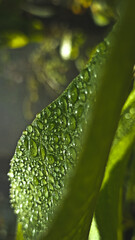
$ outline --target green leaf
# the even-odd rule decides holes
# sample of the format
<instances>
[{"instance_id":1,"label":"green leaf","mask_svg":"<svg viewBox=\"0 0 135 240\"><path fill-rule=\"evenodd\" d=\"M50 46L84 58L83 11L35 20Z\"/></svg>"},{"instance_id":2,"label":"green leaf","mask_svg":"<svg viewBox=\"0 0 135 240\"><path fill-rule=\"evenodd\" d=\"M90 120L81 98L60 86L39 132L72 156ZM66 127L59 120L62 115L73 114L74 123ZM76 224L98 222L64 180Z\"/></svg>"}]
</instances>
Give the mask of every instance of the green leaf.
<instances>
[{"instance_id":1,"label":"green leaf","mask_svg":"<svg viewBox=\"0 0 135 240\"><path fill-rule=\"evenodd\" d=\"M119 124L112 147L110 152L109 159L106 170L104 179L96 208L94 221L96 222L98 226L97 228L100 234L101 238L105 240L109 239L111 240L115 239L118 240L122 239L122 229L123 231L122 222L122 188L124 180L125 173L131 150L133 146L135 138L135 90L133 90L126 102L124 106ZM94 229L90 233L90 239L93 239Z\"/></svg>"},{"instance_id":2,"label":"green leaf","mask_svg":"<svg viewBox=\"0 0 135 240\"><path fill-rule=\"evenodd\" d=\"M65 177L77 163L82 147L82 141L88 118L88 112L91 113L95 102L97 84L97 80L107 52L108 47L108 43L106 40L100 44L95 53L87 68L83 70L77 78L76 77L63 94L40 113L36 117L32 124L27 127L26 131L24 131L19 141L13 158L11 162L11 168L9 174L11 182L11 187L10 192L12 205L15 209L16 214L18 214L18 221L22 223L24 233L24 237L28 240L34 238L39 233L46 229L59 202L63 195L63 191L66 189L65 184Z\"/></svg>"},{"instance_id":3,"label":"green leaf","mask_svg":"<svg viewBox=\"0 0 135 240\"><path fill-rule=\"evenodd\" d=\"M130 1L126 1L125 10L115 39L112 53L106 64L101 80L101 85L97 96L97 100L94 113L93 114L93 118L87 129L87 135L82 156L77 167L76 173L71 180L69 187L69 191L58 214L57 215L47 235L44 235L41 239L51 240L56 239L72 239L76 240L87 239L88 235L88 232L98 194L101 184L111 144L118 122L122 106L127 96L131 82L132 76L132 70L135 59L135 55L133 51L135 39L135 30L133 25L135 18L134 12L135 2L132 0Z\"/></svg>"},{"instance_id":4,"label":"green leaf","mask_svg":"<svg viewBox=\"0 0 135 240\"><path fill-rule=\"evenodd\" d=\"M18 223L17 228L16 236L16 240L24 240L23 235L22 224L20 223Z\"/></svg>"},{"instance_id":5,"label":"green leaf","mask_svg":"<svg viewBox=\"0 0 135 240\"><path fill-rule=\"evenodd\" d=\"M132 155L133 153L133 158L130 164L129 170L130 174L130 178L128 180L128 186L126 194L126 199L128 203L130 203L135 202L135 143L134 146L133 151Z\"/></svg>"},{"instance_id":6,"label":"green leaf","mask_svg":"<svg viewBox=\"0 0 135 240\"><path fill-rule=\"evenodd\" d=\"M89 240L94 240L92 239L96 240L100 240L101 238L100 239L100 234L98 229L95 217L95 215L92 220L91 227L90 229Z\"/></svg>"}]
</instances>

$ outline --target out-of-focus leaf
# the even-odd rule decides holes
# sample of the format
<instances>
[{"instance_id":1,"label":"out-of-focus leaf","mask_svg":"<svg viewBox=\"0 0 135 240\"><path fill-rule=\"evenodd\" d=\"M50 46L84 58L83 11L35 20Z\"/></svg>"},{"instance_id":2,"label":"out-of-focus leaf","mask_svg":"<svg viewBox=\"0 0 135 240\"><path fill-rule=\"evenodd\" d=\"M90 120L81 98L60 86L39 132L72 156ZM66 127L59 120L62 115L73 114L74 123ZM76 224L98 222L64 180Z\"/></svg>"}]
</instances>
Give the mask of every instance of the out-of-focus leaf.
<instances>
[{"instance_id":1,"label":"out-of-focus leaf","mask_svg":"<svg viewBox=\"0 0 135 240\"><path fill-rule=\"evenodd\" d=\"M20 223L18 223L17 228L16 236L16 240L24 240L23 235L22 224Z\"/></svg>"},{"instance_id":2,"label":"out-of-focus leaf","mask_svg":"<svg viewBox=\"0 0 135 240\"><path fill-rule=\"evenodd\" d=\"M116 7L115 10L109 5L105 2L107 1L95 0L92 4L90 8L91 8L91 11L93 19L96 24L100 26L104 26L108 25L112 20L113 22L116 18Z\"/></svg>"},{"instance_id":3,"label":"out-of-focus leaf","mask_svg":"<svg viewBox=\"0 0 135 240\"><path fill-rule=\"evenodd\" d=\"M98 222L97 223L97 228L100 234L101 238L105 240L109 239L111 240L115 239L118 240L122 239L122 189L126 168L129 157L135 138L135 91L134 89L128 98L125 105L124 105L121 117L112 148L109 156L109 160L107 165L104 179L96 208L94 221ZM94 239L94 230L92 224L92 228L90 234L90 239Z\"/></svg>"}]
</instances>

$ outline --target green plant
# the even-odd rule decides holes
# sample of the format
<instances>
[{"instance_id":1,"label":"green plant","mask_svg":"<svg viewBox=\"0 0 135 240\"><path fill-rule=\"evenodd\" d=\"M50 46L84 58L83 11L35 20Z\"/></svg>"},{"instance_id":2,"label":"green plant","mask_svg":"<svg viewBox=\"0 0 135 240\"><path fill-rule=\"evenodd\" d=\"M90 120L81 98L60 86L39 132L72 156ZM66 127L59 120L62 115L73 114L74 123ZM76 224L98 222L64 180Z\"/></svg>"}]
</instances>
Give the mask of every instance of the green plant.
<instances>
[{"instance_id":1,"label":"green plant","mask_svg":"<svg viewBox=\"0 0 135 240\"><path fill-rule=\"evenodd\" d=\"M125 3L118 25L102 44L98 46L90 62L87 66L58 99L40 113L23 134L18 143L15 154L11 162L11 169L9 173L11 181L11 195L12 203L18 216L18 230L17 238L22 239L21 223L25 239L34 239L40 231L43 232L39 239L53 240L54 239L75 239L79 240L88 238L89 230L94 211L95 210L95 220L97 222L99 233L95 230L90 233L90 239L95 239L94 233L100 239L115 239L122 240L122 228L121 224L122 212L121 207L122 201L121 194L124 175L128 159L134 142L135 96L134 90L130 93L132 81L132 71L135 60L134 46L135 38L135 31L132 26L134 21L134 12L135 2L132 0ZM130 92L129 98L124 106L123 105ZM96 210L94 209L97 201ZM109 160L107 165L108 155ZM116 187L116 182L119 182Z\"/></svg>"}]
</instances>

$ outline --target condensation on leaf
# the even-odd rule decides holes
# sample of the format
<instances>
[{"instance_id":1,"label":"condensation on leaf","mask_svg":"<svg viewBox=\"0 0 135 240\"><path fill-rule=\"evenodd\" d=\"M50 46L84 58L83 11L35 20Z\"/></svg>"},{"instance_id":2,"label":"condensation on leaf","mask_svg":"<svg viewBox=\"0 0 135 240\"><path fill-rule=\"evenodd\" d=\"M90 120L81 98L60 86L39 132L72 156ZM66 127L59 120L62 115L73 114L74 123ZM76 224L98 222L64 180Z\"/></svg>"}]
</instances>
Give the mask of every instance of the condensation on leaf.
<instances>
[{"instance_id":1,"label":"condensation on leaf","mask_svg":"<svg viewBox=\"0 0 135 240\"><path fill-rule=\"evenodd\" d=\"M82 148L83 133L86 129L88 113L92 111L95 100L96 92L96 85L97 77L100 72L101 63L107 53L108 45L106 41L99 45L99 51L96 52L91 61L83 71L77 76L60 97L53 102L39 113L34 120L23 133L19 141L14 155L11 162L11 168L9 174L8 173L11 183L10 194L11 198L11 202L18 216L18 221L22 224L24 236L27 240L35 239L36 236L47 228L48 224L51 220L56 206L58 206L63 194L65 183L65 177L77 162L79 158L79 154ZM95 65L97 69L95 73Z\"/></svg>"}]
</instances>

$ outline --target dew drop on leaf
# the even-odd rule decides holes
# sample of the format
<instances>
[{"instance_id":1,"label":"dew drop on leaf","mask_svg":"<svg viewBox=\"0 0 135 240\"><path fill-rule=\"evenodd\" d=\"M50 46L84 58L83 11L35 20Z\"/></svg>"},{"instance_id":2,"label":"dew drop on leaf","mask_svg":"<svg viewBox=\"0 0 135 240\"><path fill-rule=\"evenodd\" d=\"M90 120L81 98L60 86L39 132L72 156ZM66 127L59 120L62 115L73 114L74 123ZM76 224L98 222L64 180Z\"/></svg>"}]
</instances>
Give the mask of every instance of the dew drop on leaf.
<instances>
[{"instance_id":1,"label":"dew drop on leaf","mask_svg":"<svg viewBox=\"0 0 135 240\"><path fill-rule=\"evenodd\" d=\"M84 93L80 93L79 96L79 100L83 102L85 102L86 98L85 94Z\"/></svg>"},{"instance_id":2,"label":"dew drop on leaf","mask_svg":"<svg viewBox=\"0 0 135 240\"><path fill-rule=\"evenodd\" d=\"M71 115L68 121L68 126L70 130L75 130L76 128L76 121L74 116L72 115Z\"/></svg>"},{"instance_id":3,"label":"dew drop on leaf","mask_svg":"<svg viewBox=\"0 0 135 240\"><path fill-rule=\"evenodd\" d=\"M48 154L47 159L48 164L52 165L54 163L54 159L53 155L49 155Z\"/></svg>"},{"instance_id":4,"label":"dew drop on leaf","mask_svg":"<svg viewBox=\"0 0 135 240\"><path fill-rule=\"evenodd\" d=\"M44 129L43 128L43 125L39 120L37 124L40 130Z\"/></svg>"},{"instance_id":5,"label":"dew drop on leaf","mask_svg":"<svg viewBox=\"0 0 135 240\"><path fill-rule=\"evenodd\" d=\"M37 157L37 146L34 140L30 139L29 146L30 151L31 155L35 157L36 155Z\"/></svg>"},{"instance_id":6,"label":"dew drop on leaf","mask_svg":"<svg viewBox=\"0 0 135 240\"><path fill-rule=\"evenodd\" d=\"M125 117L127 120L131 118L131 117L130 113L127 113L126 112Z\"/></svg>"},{"instance_id":7,"label":"dew drop on leaf","mask_svg":"<svg viewBox=\"0 0 135 240\"><path fill-rule=\"evenodd\" d=\"M77 118L81 117L81 116L83 112L83 106L82 105L78 106L75 110L75 114Z\"/></svg>"},{"instance_id":8,"label":"dew drop on leaf","mask_svg":"<svg viewBox=\"0 0 135 240\"><path fill-rule=\"evenodd\" d=\"M57 135L54 134L53 137L53 141L56 143L58 143L58 139L59 140Z\"/></svg>"},{"instance_id":9,"label":"dew drop on leaf","mask_svg":"<svg viewBox=\"0 0 135 240\"><path fill-rule=\"evenodd\" d=\"M131 108L130 111L131 114L135 114L135 108Z\"/></svg>"},{"instance_id":10,"label":"dew drop on leaf","mask_svg":"<svg viewBox=\"0 0 135 240\"><path fill-rule=\"evenodd\" d=\"M75 103L76 102L78 97L77 88L73 85L68 91L68 98L73 102L71 103Z\"/></svg>"},{"instance_id":11,"label":"dew drop on leaf","mask_svg":"<svg viewBox=\"0 0 135 240\"><path fill-rule=\"evenodd\" d=\"M50 123L47 125L48 129L49 131L50 129L50 131L54 129L54 125L55 126L53 122L51 123Z\"/></svg>"},{"instance_id":12,"label":"dew drop on leaf","mask_svg":"<svg viewBox=\"0 0 135 240\"><path fill-rule=\"evenodd\" d=\"M45 189L45 197L48 198L49 197L49 193L47 187L45 187L44 191Z\"/></svg>"},{"instance_id":13,"label":"dew drop on leaf","mask_svg":"<svg viewBox=\"0 0 135 240\"><path fill-rule=\"evenodd\" d=\"M54 179L52 175L48 175L48 181L52 183L54 183Z\"/></svg>"},{"instance_id":14,"label":"dew drop on leaf","mask_svg":"<svg viewBox=\"0 0 135 240\"><path fill-rule=\"evenodd\" d=\"M31 125L30 124L27 128L27 130L30 134L31 133L33 129Z\"/></svg>"},{"instance_id":15,"label":"dew drop on leaf","mask_svg":"<svg viewBox=\"0 0 135 240\"><path fill-rule=\"evenodd\" d=\"M71 157L69 158L72 158L74 161L76 158L76 152L74 148L72 147L70 148L69 149L67 155Z\"/></svg>"},{"instance_id":16,"label":"dew drop on leaf","mask_svg":"<svg viewBox=\"0 0 135 240\"><path fill-rule=\"evenodd\" d=\"M39 150L38 150L40 155L43 161L45 158L45 149L43 145L42 144L39 148Z\"/></svg>"},{"instance_id":17,"label":"dew drop on leaf","mask_svg":"<svg viewBox=\"0 0 135 240\"><path fill-rule=\"evenodd\" d=\"M64 144L68 145L71 141L70 135L67 133L62 133L62 140L64 143Z\"/></svg>"}]
</instances>

